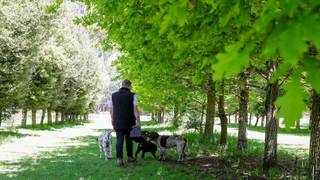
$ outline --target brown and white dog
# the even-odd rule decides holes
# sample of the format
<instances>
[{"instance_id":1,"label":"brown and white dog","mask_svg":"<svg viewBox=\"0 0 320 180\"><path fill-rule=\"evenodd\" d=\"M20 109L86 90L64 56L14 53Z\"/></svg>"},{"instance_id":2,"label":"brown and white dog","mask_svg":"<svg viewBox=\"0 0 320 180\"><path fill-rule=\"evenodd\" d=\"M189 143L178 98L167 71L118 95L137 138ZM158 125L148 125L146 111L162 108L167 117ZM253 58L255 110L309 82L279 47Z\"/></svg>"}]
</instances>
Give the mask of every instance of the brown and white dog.
<instances>
[{"instance_id":1,"label":"brown and white dog","mask_svg":"<svg viewBox=\"0 0 320 180\"><path fill-rule=\"evenodd\" d=\"M159 160L163 160L163 162L166 158L166 150L170 148L176 147L177 149L178 156L178 160L176 161L180 162L184 161L186 157L187 144L187 140L184 138L180 136L176 135L167 136L165 135L160 135L156 132L149 132L147 135L151 140L156 142L157 145L160 149L160 156Z\"/></svg>"}]
</instances>

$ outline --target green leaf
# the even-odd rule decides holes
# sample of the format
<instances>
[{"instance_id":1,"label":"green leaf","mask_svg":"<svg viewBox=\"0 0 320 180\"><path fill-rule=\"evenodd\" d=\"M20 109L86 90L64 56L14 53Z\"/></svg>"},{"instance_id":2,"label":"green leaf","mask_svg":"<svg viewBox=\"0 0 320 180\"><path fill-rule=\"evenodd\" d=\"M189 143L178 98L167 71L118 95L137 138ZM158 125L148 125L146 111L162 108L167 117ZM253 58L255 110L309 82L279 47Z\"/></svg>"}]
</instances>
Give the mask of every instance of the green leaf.
<instances>
[{"instance_id":1,"label":"green leaf","mask_svg":"<svg viewBox=\"0 0 320 180\"><path fill-rule=\"evenodd\" d=\"M293 22L289 22L287 29L280 34L279 43L278 41L279 49L280 53L284 59L285 63L295 65L299 60L302 56L303 53L307 50L307 46L304 39L302 31L302 27L300 27L300 23L299 23L295 21L291 21Z\"/></svg>"},{"instance_id":2,"label":"green leaf","mask_svg":"<svg viewBox=\"0 0 320 180\"><path fill-rule=\"evenodd\" d=\"M300 73L301 72L297 71L292 75L292 77L284 86L285 94L277 99L275 103L278 108L280 109L277 114L278 117L280 117L284 118L284 123L286 127L291 127L295 125L295 122L301 118L303 111L305 111L307 106L306 106L305 102L308 96L308 95L305 91L301 83L300 77Z\"/></svg>"},{"instance_id":3,"label":"green leaf","mask_svg":"<svg viewBox=\"0 0 320 180\"><path fill-rule=\"evenodd\" d=\"M218 53L216 57L218 61L217 63L212 65L212 69L214 70L214 80L221 80L225 74L226 77L229 77L238 73L244 68L248 66L249 65L250 57L250 53L253 48L254 48L254 44L250 44L243 50L239 52L239 48L240 49L238 44L232 44L234 45L227 46L226 49L226 53Z\"/></svg>"},{"instance_id":4,"label":"green leaf","mask_svg":"<svg viewBox=\"0 0 320 180\"><path fill-rule=\"evenodd\" d=\"M316 59L308 58L303 61L303 67L306 73L306 81L311 84L314 89L319 93L320 93L320 78L319 74L320 70L320 61Z\"/></svg>"}]
</instances>

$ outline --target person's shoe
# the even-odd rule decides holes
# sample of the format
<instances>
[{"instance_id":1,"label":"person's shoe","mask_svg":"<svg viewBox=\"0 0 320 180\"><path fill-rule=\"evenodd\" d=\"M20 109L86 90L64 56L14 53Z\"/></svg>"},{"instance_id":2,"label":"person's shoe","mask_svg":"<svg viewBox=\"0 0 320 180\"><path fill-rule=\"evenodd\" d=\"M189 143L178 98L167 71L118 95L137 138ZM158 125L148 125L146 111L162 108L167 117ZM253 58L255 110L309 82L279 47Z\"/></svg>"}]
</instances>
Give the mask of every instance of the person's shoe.
<instances>
[{"instance_id":1,"label":"person's shoe","mask_svg":"<svg viewBox=\"0 0 320 180\"><path fill-rule=\"evenodd\" d=\"M128 157L127 161L130 163L133 162L137 161L136 160L136 159L132 157Z\"/></svg>"},{"instance_id":2,"label":"person's shoe","mask_svg":"<svg viewBox=\"0 0 320 180\"><path fill-rule=\"evenodd\" d=\"M124 163L122 159L120 158L117 159L117 165L116 163L117 167L123 167L124 165Z\"/></svg>"}]
</instances>

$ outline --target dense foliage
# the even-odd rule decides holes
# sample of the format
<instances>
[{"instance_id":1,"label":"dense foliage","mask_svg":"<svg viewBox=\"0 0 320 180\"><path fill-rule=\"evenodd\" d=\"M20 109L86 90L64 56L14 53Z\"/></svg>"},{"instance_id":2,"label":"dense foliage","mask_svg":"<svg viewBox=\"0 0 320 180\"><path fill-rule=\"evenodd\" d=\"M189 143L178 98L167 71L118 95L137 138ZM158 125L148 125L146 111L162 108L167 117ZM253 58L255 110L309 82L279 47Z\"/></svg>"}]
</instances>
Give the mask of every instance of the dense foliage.
<instances>
[{"instance_id":1,"label":"dense foliage","mask_svg":"<svg viewBox=\"0 0 320 180\"><path fill-rule=\"evenodd\" d=\"M88 113L94 109L100 82L99 69L99 59L97 50L92 47L94 43L89 30L79 27L73 23L74 18L81 15L81 5L65 2L58 11L50 14L46 12L48 4L43 1L20 0L16 1L6 0L1 0L0 3L0 101L0 114L9 117L10 113L20 109L31 110L48 109L48 120L50 115L51 110L65 114L83 115ZM0 116L3 120L4 116Z\"/></svg>"}]
</instances>

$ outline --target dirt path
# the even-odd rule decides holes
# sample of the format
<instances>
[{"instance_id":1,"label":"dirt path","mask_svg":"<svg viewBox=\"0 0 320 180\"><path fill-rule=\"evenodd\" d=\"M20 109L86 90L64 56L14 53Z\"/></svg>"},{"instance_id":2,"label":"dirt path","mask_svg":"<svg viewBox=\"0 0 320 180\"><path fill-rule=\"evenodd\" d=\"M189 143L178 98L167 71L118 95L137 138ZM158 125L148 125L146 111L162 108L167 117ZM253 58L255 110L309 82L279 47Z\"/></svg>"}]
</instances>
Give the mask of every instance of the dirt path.
<instances>
[{"instance_id":1,"label":"dirt path","mask_svg":"<svg viewBox=\"0 0 320 180\"><path fill-rule=\"evenodd\" d=\"M18 133L25 134L26 136L21 138L13 139L6 143L0 144L1 153L0 154L0 173L3 172L14 171L17 169L6 169L6 167L2 165L6 161L11 163L14 162L18 162L22 159L28 157L35 158L40 152L45 152L62 149L74 146L85 145L83 142L76 142L73 138L92 135L96 136L99 134L98 129L109 128L111 127L111 121L105 113L96 114L90 115L90 119L93 121L82 126L76 126L71 128L67 128L59 129L52 131L38 131L22 129L18 130Z\"/></svg>"}]
</instances>

